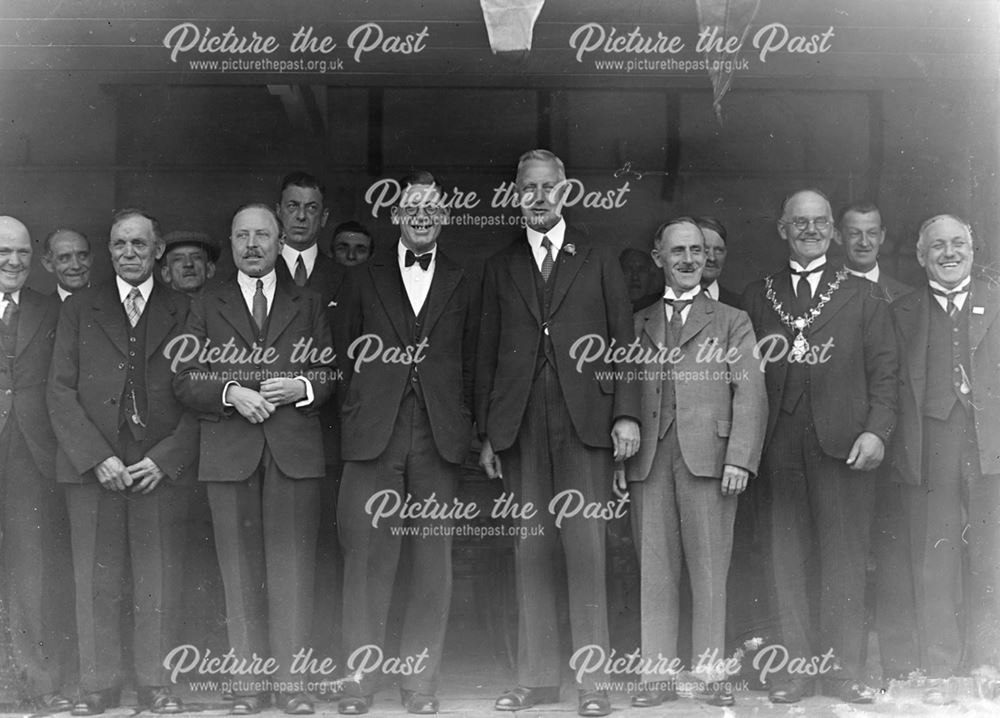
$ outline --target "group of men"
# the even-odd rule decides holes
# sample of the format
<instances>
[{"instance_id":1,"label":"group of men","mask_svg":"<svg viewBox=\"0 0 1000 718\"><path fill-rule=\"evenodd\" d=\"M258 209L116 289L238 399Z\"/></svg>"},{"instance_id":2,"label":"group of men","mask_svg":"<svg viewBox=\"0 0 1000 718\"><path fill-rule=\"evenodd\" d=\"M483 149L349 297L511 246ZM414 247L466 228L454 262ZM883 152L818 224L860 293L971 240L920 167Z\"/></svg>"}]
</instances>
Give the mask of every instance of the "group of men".
<instances>
[{"instance_id":1,"label":"group of men","mask_svg":"<svg viewBox=\"0 0 1000 718\"><path fill-rule=\"evenodd\" d=\"M998 455L994 429L1000 425L1000 289L972 275L973 241L968 225L950 214L930 218L920 228L916 252L929 284L912 290L888 279L876 261L885 234L877 207L852 204L836 226L829 201L819 190L799 190L784 199L775 229L788 248L788 266L750 285L739 300L720 286L727 230L714 218L673 217L656 229L650 253L664 290L626 279L608 241L567 223L562 213L565 167L552 152L534 149L521 157L515 172L525 230L486 263L481 287L437 243L450 214L442 186L428 171L410 174L391 213L399 241L374 257L361 225L340 225L331 260L317 245L329 214L321 182L305 172L286 176L276 205L248 203L233 214L229 239L236 275L211 284L222 248L198 232L162 233L157 220L138 208L116 212L108 235L113 281L89 287L90 253L86 237L63 229L46 238L43 266L58 278L58 294L47 298L25 287L33 248L27 230L16 218L0 217L0 434L4 584L25 698L35 709L93 716L119 704L127 674L134 675L139 706L165 715L184 711L164 659L178 643L186 526L196 483L205 487L224 590L232 668L272 661L265 682L233 682L231 713L251 716L271 703L293 716L315 711L297 664L305 651L347 660L339 713L363 715L396 671L406 711L433 715L451 595L451 551L456 515L431 508L457 506L458 474L478 432L479 463L509 496L515 532L513 586L518 608L517 686L495 700L499 712L558 702L566 667L574 671L579 715L602 716L612 711L606 682L616 670L593 656L609 655L604 523L628 495L641 575L641 688L631 705L650 708L678 698L676 678L685 668L704 681L708 703L732 706L732 664L725 659L727 617L744 597L729 576L732 552L764 580L778 622L776 640L791 659L769 677L769 697L776 703L796 702L817 689L844 702L871 702L874 694L864 682L866 564L874 535L883 664L895 676L917 667L940 677L998 661ZM374 669L346 658L384 652L393 588L407 586L398 655ZM686 572L693 593L691 667L678 663L681 583ZM123 661L122 599L128 565L133 588L131 667ZM567 601L573 654L567 666L559 638L561 596ZM58 602L75 599L76 641L60 622L70 612ZM832 239L845 245L846 268L826 261ZM80 695L64 695L78 663ZM553 511L569 498L579 510Z\"/></svg>"}]
</instances>

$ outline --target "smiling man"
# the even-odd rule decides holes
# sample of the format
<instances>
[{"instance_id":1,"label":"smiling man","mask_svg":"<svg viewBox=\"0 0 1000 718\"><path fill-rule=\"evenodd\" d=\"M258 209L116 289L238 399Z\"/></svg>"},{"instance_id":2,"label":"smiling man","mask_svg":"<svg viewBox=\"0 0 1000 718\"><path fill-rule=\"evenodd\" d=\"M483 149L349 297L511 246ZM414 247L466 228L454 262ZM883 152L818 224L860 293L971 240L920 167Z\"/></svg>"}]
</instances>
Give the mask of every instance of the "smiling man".
<instances>
[{"instance_id":1,"label":"smiling man","mask_svg":"<svg viewBox=\"0 0 1000 718\"><path fill-rule=\"evenodd\" d=\"M850 205L842 211L839 229L833 239L845 249L845 266L848 272L881 285L890 302L911 291L911 287L895 279L884 272L878 261L880 251L885 242L886 232L879 208L870 202L859 202Z\"/></svg>"},{"instance_id":2,"label":"smiling man","mask_svg":"<svg viewBox=\"0 0 1000 718\"><path fill-rule=\"evenodd\" d=\"M820 190L808 189L792 193L782 203L776 231L789 250L789 266L747 287L741 303L753 322L758 338L785 349L766 363L766 376L769 410L764 449L764 474L770 485L770 505L764 510L769 530L773 586L782 639L791 657L808 660L832 650L836 658L833 668L822 677L822 693L849 702L872 702L873 691L863 684L864 596L875 488L872 471L880 465L895 422L897 353L886 299L868 282L829 265L826 256L834 230L829 200ZM773 683L769 696L774 703L793 703L814 692L813 679L792 673ZM830 346L823 361L807 363L817 347ZM811 618L818 605L819 625ZM809 588L822 586L817 596Z\"/></svg>"},{"instance_id":3,"label":"smiling man","mask_svg":"<svg viewBox=\"0 0 1000 718\"><path fill-rule=\"evenodd\" d=\"M181 332L190 305L187 296L154 282L153 270L164 249L158 222L140 209L125 209L114 215L108 245L115 277L111 283L84 289L62 304L49 383L48 406L60 449L56 458L57 480L64 485L72 538L82 693L73 709L73 715L95 715L118 705L126 673L121 654L121 618L126 561L131 565L133 587L134 645L132 653L139 705L156 713L182 713L181 700L172 694L162 659L178 640L188 489L182 484L192 478L197 458L197 422L182 407L171 390L172 369L163 348Z\"/></svg>"},{"instance_id":4,"label":"smiling man","mask_svg":"<svg viewBox=\"0 0 1000 718\"><path fill-rule=\"evenodd\" d=\"M57 229L46 237L42 259L42 264L46 271L54 275L57 282L57 295L63 301L73 293L89 285L92 258L89 240L82 233L69 229Z\"/></svg>"},{"instance_id":5,"label":"smiling man","mask_svg":"<svg viewBox=\"0 0 1000 718\"><path fill-rule=\"evenodd\" d=\"M724 656L727 575L731 556L737 500L758 468L767 413L763 374L753 355L755 336L748 316L743 312L709 298L700 284L705 260L705 238L695 220L683 216L664 223L656 230L652 255L664 275L666 287L662 300L634 314L635 332L643 349L653 354L662 347L681 354L680 361L643 366L645 379L642 383L642 438L639 452L625 464L633 514L632 519L640 565L642 655L651 661L677 659L682 569L688 567L693 605L692 656L713 655L717 661ZM708 701L714 706L731 706L735 701L730 686L734 676L715 665L691 666L696 676L708 685ZM645 689L631 699L634 707L652 707L678 698L674 675L644 674ZM721 361L698 362L699 346L712 344Z\"/></svg>"},{"instance_id":6,"label":"smiling man","mask_svg":"<svg viewBox=\"0 0 1000 718\"><path fill-rule=\"evenodd\" d=\"M1000 567L996 556L1000 540L1000 441L996 430L1000 423L1000 295L996 283L972 276L974 253L973 239L968 223L955 215L938 215L925 220L918 232L917 259L926 272L927 284L892 304L901 359L900 420L893 453L894 509L903 519L897 526L896 553L888 558L904 568L899 572L915 603L916 621L905 634L916 666L933 678L966 673L981 663L1000 668ZM941 703L945 695L931 696Z\"/></svg>"}]
</instances>

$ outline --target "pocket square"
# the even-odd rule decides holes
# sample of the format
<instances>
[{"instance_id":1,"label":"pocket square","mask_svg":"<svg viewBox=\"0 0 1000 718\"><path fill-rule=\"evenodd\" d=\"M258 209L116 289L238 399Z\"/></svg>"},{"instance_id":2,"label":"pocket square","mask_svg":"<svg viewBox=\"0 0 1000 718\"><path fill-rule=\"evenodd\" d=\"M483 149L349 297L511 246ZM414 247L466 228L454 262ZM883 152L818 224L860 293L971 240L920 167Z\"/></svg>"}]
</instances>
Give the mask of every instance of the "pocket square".
<instances>
[{"instance_id":1,"label":"pocket square","mask_svg":"<svg viewBox=\"0 0 1000 718\"><path fill-rule=\"evenodd\" d=\"M336 301L332 301L326 306L331 307L335 307L337 306L337 302Z\"/></svg>"},{"instance_id":2,"label":"pocket square","mask_svg":"<svg viewBox=\"0 0 1000 718\"><path fill-rule=\"evenodd\" d=\"M981 315L985 313L985 308L980 306L973 306L972 309L973 314Z\"/></svg>"}]
</instances>

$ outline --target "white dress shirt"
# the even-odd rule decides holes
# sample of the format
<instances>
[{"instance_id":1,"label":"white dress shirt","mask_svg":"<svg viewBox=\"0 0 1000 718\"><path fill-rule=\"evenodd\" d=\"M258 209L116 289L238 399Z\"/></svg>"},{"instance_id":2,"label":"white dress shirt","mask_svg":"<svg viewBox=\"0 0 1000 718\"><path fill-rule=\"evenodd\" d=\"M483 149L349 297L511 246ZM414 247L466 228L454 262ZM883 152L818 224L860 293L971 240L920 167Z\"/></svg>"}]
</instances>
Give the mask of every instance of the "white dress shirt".
<instances>
[{"instance_id":1,"label":"white dress shirt","mask_svg":"<svg viewBox=\"0 0 1000 718\"><path fill-rule=\"evenodd\" d=\"M957 292L951 297L958 310L961 311L968 296L972 277L968 277L956 287L952 289L947 289L935 281L931 280L929 282L931 288L938 291L945 292ZM943 310L947 311L947 298L936 294L931 294Z\"/></svg>"},{"instance_id":2,"label":"white dress shirt","mask_svg":"<svg viewBox=\"0 0 1000 718\"><path fill-rule=\"evenodd\" d=\"M305 267L307 278L311 277L318 254L318 246L314 244L304 250L300 251L292 247L286 243L283 247L281 253L292 277L294 278L296 266L299 257L301 256Z\"/></svg>"},{"instance_id":3,"label":"white dress shirt","mask_svg":"<svg viewBox=\"0 0 1000 718\"><path fill-rule=\"evenodd\" d=\"M6 312L8 301L2 298L3 293L0 293L0 317ZM15 305L15 306L19 306L20 302L19 297L20 293L20 289L13 292L10 292L11 298Z\"/></svg>"},{"instance_id":4,"label":"white dress shirt","mask_svg":"<svg viewBox=\"0 0 1000 718\"><path fill-rule=\"evenodd\" d=\"M719 302L719 285L717 280L713 280L711 284L703 287L705 294L712 299Z\"/></svg>"},{"instance_id":5,"label":"white dress shirt","mask_svg":"<svg viewBox=\"0 0 1000 718\"><path fill-rule=\"evenodd\" d=\"M405 267L405 257L407 249L400 240L397 246L397 258L405 290L409 299L414 314L419 314L428 295L436 265L436 245L427 252L415 256L423 256L431 253L431 260L426 271L416 262L409 267Z\"/></svg>"},{"instance_id":6,"label":"white dress shirt","mask_svg":"<svg viewBox=\"0 0 1000 718\"><path fill-rule=\"evenodd\" d=\"M57 293L59 298L61 302L65 301L68 297L72 295L72 292L69 291L60 286L57 285Z\"/></svg>"},{"instance_id":7,"label":"white dress shirt","mask_svg":"<svg viewBox=\"0 0 1000 718\"><path fill-rule=\"evenodd\" d=\"M543 261L546 254L546 249L541 246L543 237L547 237L552 245L551 251L553 260L556 260L557 256L563 245L566 226L565 222L561 217L559 221L553 228L545 232L540 232L530 227L527 228L527 238L539 271L541 271Z\"/></svg>"},{"instance_id":8,"label":"white dress shirt","mask_svg":"<svg viewBox=\"0 0 1000 718\"><path fill-rule=\"evenodd\" d=\"M664 294L664 299L677 300L693 300L702 289L700 285L686 291L677 296L672 287L666 287ZM667 323L671 321L674 309L669 303L663 302ZM692 304L690 303L681 309L681 318L682 324L686 321L690 313Z\"/></svg>"},{"instance_id":9,"label":"white dress shirt","mask_svg":"<svg viewBox=\"0 0 1000 718\"><path fill-rule=\"evenodd\" d=\"M880 276L880 272L879 265L876 263L873 268L865 272L858 271L845 266L848 273L858 277L867 279L875 283L877 283Z\"/></svg>"},{"instance_id":10,"label":"white dress shirt","mask_svg":"<svg viewBox=\"0 0 1000 718\"><path fill-rule=\"evenodd\" d=\"M792 271L804 271L816 269L825 266L827 257L823 256L814 260L804 267L794 260L790 260L789 264ZM817 271L807 276L811 291L811 296L816 297L818 289L822 276L822 271ZM803 278L794 274L792 276L792 283L793 293L797 293L798 283Z\"/></svg>"},{"instance_id":11,"label":"white dress shirt","mask_svg":"<svg viewBox=\"0 0 1000 718\"><path fill-rule=\"evenodd\" d=\"M134 288L138 288L143 302L143 314L148 304L149 298L154 286L154 280L152 275L139 285L133 285L128 283L119 276L116 275L115 279L119 294L120 300L124 307L125 300Z\"/></svg>"}]
</instances>

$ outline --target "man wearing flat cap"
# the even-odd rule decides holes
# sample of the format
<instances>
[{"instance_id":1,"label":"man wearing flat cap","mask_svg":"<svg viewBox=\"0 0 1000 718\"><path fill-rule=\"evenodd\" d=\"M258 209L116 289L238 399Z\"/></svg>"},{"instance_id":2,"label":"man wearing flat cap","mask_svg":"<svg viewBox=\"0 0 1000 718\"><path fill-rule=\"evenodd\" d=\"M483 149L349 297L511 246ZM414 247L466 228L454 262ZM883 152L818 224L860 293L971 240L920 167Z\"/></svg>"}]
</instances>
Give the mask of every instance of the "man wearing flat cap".
<instances>
[{"instance_id":1,"label":"man wearing flat cap","mask_svg":"<svg viewBox=\"0 0 1000 718\"><path fill-rule=\"evenodd\" d=\"M206 282L213 278L220 251L219 243L203 232L184 230L178 230L167 233L164 238L165 248L160 267L161 280L168 286L192 296L200 294Z\"/></svg>"}]
</instances>

